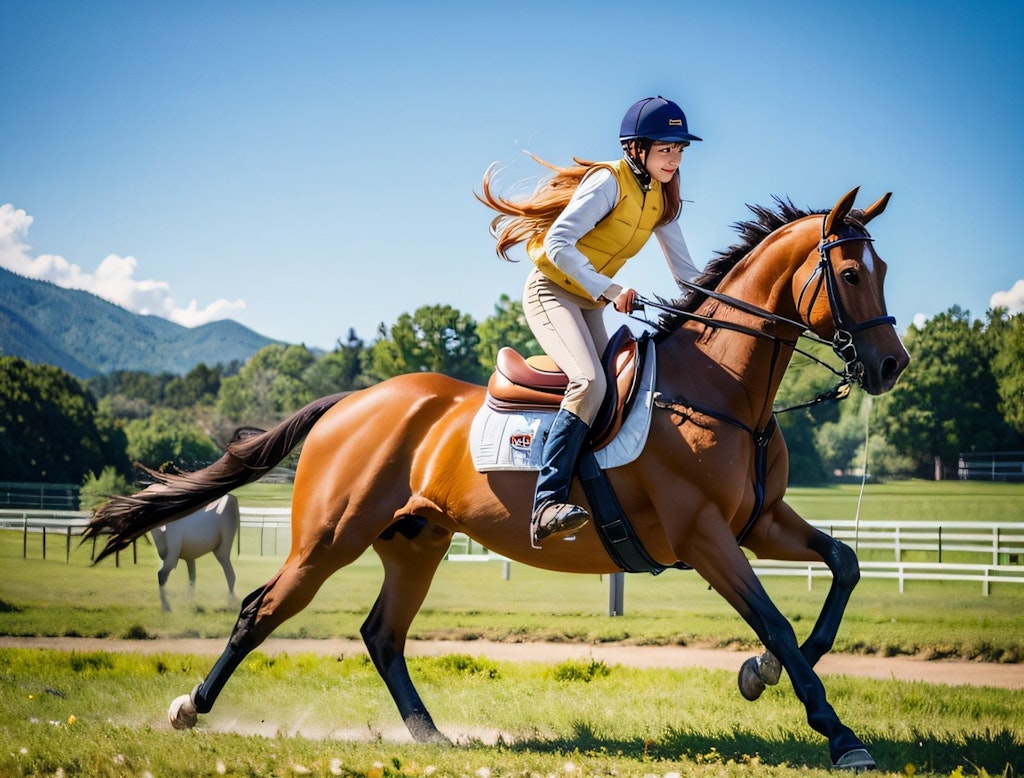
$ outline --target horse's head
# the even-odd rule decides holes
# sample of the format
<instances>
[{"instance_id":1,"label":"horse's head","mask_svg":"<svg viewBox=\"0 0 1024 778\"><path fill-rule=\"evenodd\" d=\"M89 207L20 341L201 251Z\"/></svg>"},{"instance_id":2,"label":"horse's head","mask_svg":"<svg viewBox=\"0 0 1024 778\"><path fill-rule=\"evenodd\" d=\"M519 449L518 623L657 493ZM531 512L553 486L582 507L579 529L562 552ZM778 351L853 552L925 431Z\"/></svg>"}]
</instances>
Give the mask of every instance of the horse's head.
<instances>
[{"instance_id":1,"label":"horse's head","mask_svg":"<svg viewBox=\"0 0 1024 778\"><path fill-rule=\"evenodd\" d=\"M794 275L795 306L803 322L819 336L832 342L834 351L844 360L847 372L870 394L877 395L890 390L909 362L909 356L895 329L895 319L887 314L884 292L884 283L887 266L875 251L865 225L884 211L892 193L887 194L862 211L852 209L859 188L849 191L823 218L819 241L807 264L810 273Z\"/></svg>"}]
</instances>

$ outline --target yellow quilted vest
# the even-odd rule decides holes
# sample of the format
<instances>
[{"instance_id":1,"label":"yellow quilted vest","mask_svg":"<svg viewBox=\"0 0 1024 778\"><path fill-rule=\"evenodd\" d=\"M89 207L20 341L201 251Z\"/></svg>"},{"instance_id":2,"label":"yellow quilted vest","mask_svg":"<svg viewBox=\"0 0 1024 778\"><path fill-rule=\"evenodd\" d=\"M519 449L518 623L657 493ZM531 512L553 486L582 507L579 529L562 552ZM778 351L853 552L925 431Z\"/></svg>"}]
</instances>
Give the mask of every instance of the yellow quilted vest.
<instances>
[{"instance_id":1,"label":"yellow quilted vest","mask_svg":"<svg viewBox=\"0 0 1024 778\"><path fill-rule=\"evenodd\" d=\"M649 238L661 215L664 206L660 183L652 179L650 191L645 193L624 159L613 162L603 162L596 165L610 170L617 179L619 190L619 200L613 209L588 233L577 242L577 247L590 261L599 273L611 279L628 260L639 252ZM527 244L527 252L534 264L550 279L566 290L591 300L589 293L575 280L555 266L543 250L545 234L533 237Z\"/></svg>"}]
</instances>

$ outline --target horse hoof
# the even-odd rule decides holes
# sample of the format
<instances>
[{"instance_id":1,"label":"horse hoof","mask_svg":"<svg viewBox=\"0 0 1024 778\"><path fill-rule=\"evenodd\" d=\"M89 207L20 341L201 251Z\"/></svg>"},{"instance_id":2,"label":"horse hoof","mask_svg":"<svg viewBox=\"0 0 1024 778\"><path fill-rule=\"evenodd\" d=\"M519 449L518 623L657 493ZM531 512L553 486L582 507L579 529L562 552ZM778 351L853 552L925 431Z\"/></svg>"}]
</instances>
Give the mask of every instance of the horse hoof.
<instances>
[{"instance_id":1,"label":"horse hoof","mask_svg":"<svg viewBox=\"0 0 1024 778\"><path fill-rule=\"evenodd\" d=\"M738 681L739 688L743 697L749 701L756 701L767 687L758 672L758 661L756 657L751 657L744 662L739 672Z\"/></svg>"},{"instance_id":2,"label":"horse hoof","mask_svg":"<svg viewBox=\"0 0 1024 778\"><path fill-rule=\"evenodd\" d=\"M180 730L189 729L196 725L198 718L198 714L190 695L181 695L172 702L168 714L169 721L173 728Z\"/></svg>"},{"instance_id":3,"label":"horse hoof","mask_svg":"<svg viewBox=\"0 0 1024 778\"><path fill-rule=\"evenodd\" d=\"M839 769L848 770L857 773L875 769L876 763L867 750L863 748L857 748L845 754L834 763L834 768Z\"/></svg>"},{"instance_id":4,"label":"horse hoof","mask_svg":"<svg viewBox=\"0 0 1024 778\"><path fill-rule=\"evenodd\" d=\"M758 660L758 675L766 685L772 686L778 684L781 676L782 668L781 662L769 651L765 651Z\"/></svg>"}]
</instances>

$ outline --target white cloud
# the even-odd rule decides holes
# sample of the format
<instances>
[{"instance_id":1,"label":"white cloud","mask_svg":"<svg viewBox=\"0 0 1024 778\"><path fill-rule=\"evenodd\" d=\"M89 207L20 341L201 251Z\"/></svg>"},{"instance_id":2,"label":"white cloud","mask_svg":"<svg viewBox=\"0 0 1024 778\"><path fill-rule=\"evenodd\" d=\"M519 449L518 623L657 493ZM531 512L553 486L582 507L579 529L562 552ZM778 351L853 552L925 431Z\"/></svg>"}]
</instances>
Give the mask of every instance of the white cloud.
<instances>
[{"instance_id":1,"label":"white cloud","mask_svg":"<svg viewBox=\"0 0 1024 778\"><path fill-rule=\"evenodd\" d=\"M1009 291L999 291L993 294L989 303L989 308L1005 307L1011 315L1020 313L1024 313L1024 279L1016 281Z\"/></svg>"},{"instance_id":2,"label":"white cloud","mask_svg":"<svg viewBox=\"0 0 1024 778\"><path fill-rule=\"evenodd\" d=\"M24 242L34 217L8 203L0 207L0 265L20 275L35 279L49 281L61 287L87 291L135 313L157 315L187 327L194 327L216 320L230 318L246 308L244 300L231 301L221 298L201 308L194 298L186 307L178 307L169 284L164 281L134 278L139 263L136 258L109 254L92 274L60 256L46 254L33 257L30 245Z\"/></svg>"}]
</instances>

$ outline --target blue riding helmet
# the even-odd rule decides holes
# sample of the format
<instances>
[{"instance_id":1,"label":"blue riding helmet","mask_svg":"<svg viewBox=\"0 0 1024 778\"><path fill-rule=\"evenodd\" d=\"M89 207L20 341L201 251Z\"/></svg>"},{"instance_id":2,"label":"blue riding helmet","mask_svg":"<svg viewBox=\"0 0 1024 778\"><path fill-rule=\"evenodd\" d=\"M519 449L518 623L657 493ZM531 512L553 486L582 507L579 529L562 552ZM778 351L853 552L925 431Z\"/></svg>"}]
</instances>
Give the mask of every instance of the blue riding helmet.
<instances>
[{"instance_id":1,"label":"blue riding helmet","mask_svg":"<svg viewBox=\"0 0 1024 778\"><path fill-rule=\"evenodd\" d=\"M701 141L701 138L689 133L685 114L677 104L659 96L646 98L635 103L628 109L621 123L619 139L623 142L639 139L648 139L658 142L682 142Z\"/></svg>"}]
</instances>

